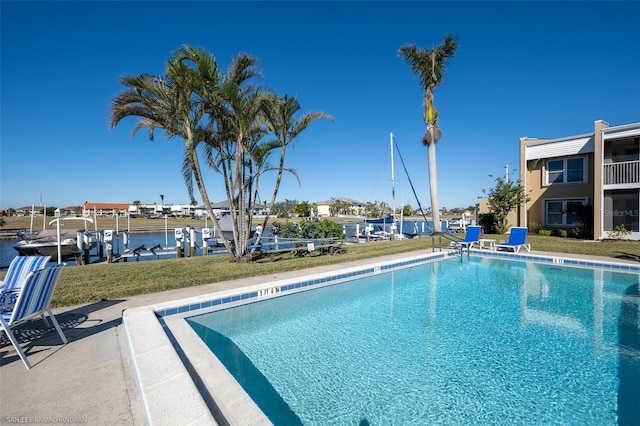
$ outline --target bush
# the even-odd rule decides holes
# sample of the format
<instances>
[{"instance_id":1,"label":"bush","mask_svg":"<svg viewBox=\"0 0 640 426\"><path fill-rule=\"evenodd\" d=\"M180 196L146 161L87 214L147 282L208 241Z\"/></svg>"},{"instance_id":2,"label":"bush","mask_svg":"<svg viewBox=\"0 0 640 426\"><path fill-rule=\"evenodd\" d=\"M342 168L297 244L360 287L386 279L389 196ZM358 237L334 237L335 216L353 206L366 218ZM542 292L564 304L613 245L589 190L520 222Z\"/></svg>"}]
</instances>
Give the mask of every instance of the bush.
<instances>
[{"instance_id":1,"label":"bush","mask_svg":"<svg viewBox=\"0 0 640 426\"><path fill-rule=\"evenodd\" d=\"M297 223L286 221L288 222L274 222L273 227L273 234L283 238L298 238L300 233L300 229Z\"/></svg>"},{"instance_id":2,"label":"bush","mask_svg":"<svg viewBox=\"0 0 640 426\"><path fill-rule=\"evenodd\" d=\"M480 214L478 219L478 223L482 228L483 232L486 234L498 234L497 230L498 220L495 214L491 213L483 213L485 214Z\"/></svg>"},{"instance_id":3,"label":"bush","mask_svg":"<svg viewBox=\"0 0 640 426\"><path fill-rule=\"evenodd\" d=\"M549 230L544 229L540 229L538 233L542 236L551 236L551 231Z\"/></svg>"},{"instance_id":4,"label":"bush","mask_svg":"<svg viewBox=\"0 0 640 426\"><path fill-rule=\"evenodd\" d=\"M625 226L621 224L622 225L617 225L613 230L609 231L609 237L613 239L621 239L631 234L631 230L627 230Z\"/></svg>"},{"instance_id":5,"label":"bush","mask_svg":"<svg viewBox=\"0 0 640 426\"><path fill-rule=\"evenodd\" d=\"M542 226L542 224L536 221L532 221L530 224L530 226L533 232L537 234L541 230Z\"/></svg>"},{"instance_id":6,"label":"bush","mask_svg":"<svg viewBox=\"0 0 640 426\"><path fill-rule=\"evenodd\" d=\"M344 238L343 229L341 224L325 219L319 222L313 221L303 221L299 223L289 222L277 222L273 224L274 233L280 237L285 238Z\"/></svg>"},{"instance_id":7,"label":"bush","mask_svg":"<svg viewBox=\"0 0 640 426\"><path fill-rule=\"evenodd\" d=\"M563 238L567 238L568 234L568 231L564 229L563 229L559 231L559 236Z\"/></svg>"},{"instance_id":8,"label":"bush","mask_svg":"<svg viewBox=\"0 0 640 426\"><path fill-rule=\"evenodd\" d=\"M304 221L300 223L300 238L344 238L343 229L342 225L330 220L325 219L319 222L311 221Z\"/></svg>"}]
</instances>

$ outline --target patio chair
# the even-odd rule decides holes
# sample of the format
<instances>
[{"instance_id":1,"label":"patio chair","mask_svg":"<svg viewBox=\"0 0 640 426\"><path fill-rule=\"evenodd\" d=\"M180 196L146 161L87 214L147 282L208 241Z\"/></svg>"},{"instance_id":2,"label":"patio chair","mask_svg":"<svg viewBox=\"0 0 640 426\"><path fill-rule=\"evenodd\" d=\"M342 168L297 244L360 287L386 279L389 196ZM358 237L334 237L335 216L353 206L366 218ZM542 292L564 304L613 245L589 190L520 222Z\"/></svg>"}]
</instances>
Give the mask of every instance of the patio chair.
<instances>
[{"instance_id":1,"label":"patio chair","mask_svg":"<svg viewBox=\"0 0 640 426\"><path fill-rule=\"evenodd\" d=\"M479 241L481 230L481 226L468 226L467 229L464 240L458 240L451 243L455 246L460 246L464 248L471 248L475 244L479 245Z\"/></svg>"},{"instance_id":2,"label":"patio chair","mask_svg":"<svg viewBox=\"0 0 640 426\"><path fill-rule=\"evenodd\" d=\"M51 256L45 256L35 255L33 256L17 256L11 261L4 280L0 282L0 291L3 291L17 289L20 284L29 274L31 272L44 268L51 259Z\"/></svg>"},{"instance_id":3,"label":"patio chair","mask_svg":"<svg viewBox=\"0 0 640 426\"><path fill-rule=\"evenodd\" d=\"M0 329L5 332L28 370L32 367L19 345L16 337L13 333L12 329L35 316L40 315L45 323L45 327L49 325L44 313L47 313L64 344L68 342L49 306L63 265L55 265L55 266L38 270L29 274L21 285L14 307L2 307L0 313Z\"/></svg>"},{"instance_id":4,"label":"patio chair","mask_svg":"<svg viewBox=\"0 0 640 426\"><path fill-rule=\"evenodd\" d=\"M507 243L496 244L496 249L507 249L512 250L517 253L523 246L528 251L530 251L530 244L526 243L526 239L528 232L528 228L524 227L512 227L510 231L509 239Z\"/></svg>"}]
</instances>

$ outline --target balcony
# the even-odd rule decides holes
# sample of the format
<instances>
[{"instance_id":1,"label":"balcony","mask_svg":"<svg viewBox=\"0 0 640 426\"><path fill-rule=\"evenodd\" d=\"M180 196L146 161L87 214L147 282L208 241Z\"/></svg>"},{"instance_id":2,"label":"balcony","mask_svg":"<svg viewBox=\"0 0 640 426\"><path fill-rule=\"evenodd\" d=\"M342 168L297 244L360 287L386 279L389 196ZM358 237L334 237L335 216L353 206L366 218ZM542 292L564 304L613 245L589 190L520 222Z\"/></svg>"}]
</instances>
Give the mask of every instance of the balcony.
<instances>
[{"instance_id":1,"label":"balcony","mask_svg":"<svg viewBox=\"0 0 640 426\"><path fill-rule=\"evenodd\" d=\"M614 163L604 164L603 175L603 185L633 185L631 186L640 185L640 161L634 161L616 162Z\"/></svg>"}]
</instances>

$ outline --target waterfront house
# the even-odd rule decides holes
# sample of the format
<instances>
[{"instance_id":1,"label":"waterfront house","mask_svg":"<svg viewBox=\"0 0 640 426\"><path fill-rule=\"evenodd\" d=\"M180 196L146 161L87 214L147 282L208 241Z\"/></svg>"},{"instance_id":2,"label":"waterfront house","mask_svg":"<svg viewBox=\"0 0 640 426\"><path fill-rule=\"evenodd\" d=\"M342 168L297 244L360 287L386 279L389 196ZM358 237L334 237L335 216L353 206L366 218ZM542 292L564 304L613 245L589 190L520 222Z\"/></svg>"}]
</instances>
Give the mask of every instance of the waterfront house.
<instances>
[{"instance_id":1,"label":"waterfront house","mask_svg":"<svg viewBox=\"0 0 640 426\"><path fill-rule=\"evenodd\" d=\"M632 232L625 237L640 241L640 122L610 127L606 122L599 120L594 123L594 132L551 139L541 139L525 137L520 139L520 179L529 199L517 213L517 225L530 227L533 222L541 224L543 228L551 230L574 229L582 224L578 213L582 207L586 207L590 217L587 224L591 235L596 240L609 238L615 230L625 229Z\"/></svg>"}]
</instances>

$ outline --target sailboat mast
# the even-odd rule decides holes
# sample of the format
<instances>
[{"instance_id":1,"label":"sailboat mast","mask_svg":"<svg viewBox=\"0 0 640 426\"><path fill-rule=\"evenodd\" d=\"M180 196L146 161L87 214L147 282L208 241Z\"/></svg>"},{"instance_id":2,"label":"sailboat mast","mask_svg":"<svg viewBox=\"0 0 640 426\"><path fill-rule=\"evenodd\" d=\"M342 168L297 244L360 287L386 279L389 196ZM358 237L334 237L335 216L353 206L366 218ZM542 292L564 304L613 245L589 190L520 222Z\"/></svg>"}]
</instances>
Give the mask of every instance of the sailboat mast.
<instances>
[{"instance_id":1,"label":"sailboat mast","mask_svg":"<svg viewBox=\"0 0 640 426\"><path fill-rule=\"evenodd\" d=\"M392 194L392 208L394 220L395 220L396 209L395 200L395 188L394 165L394 157L393 152L394 154L393 143L393 134L394 133L390 132L390 148L391 168L391 172Z\"/></svg>"}]
</instances>

